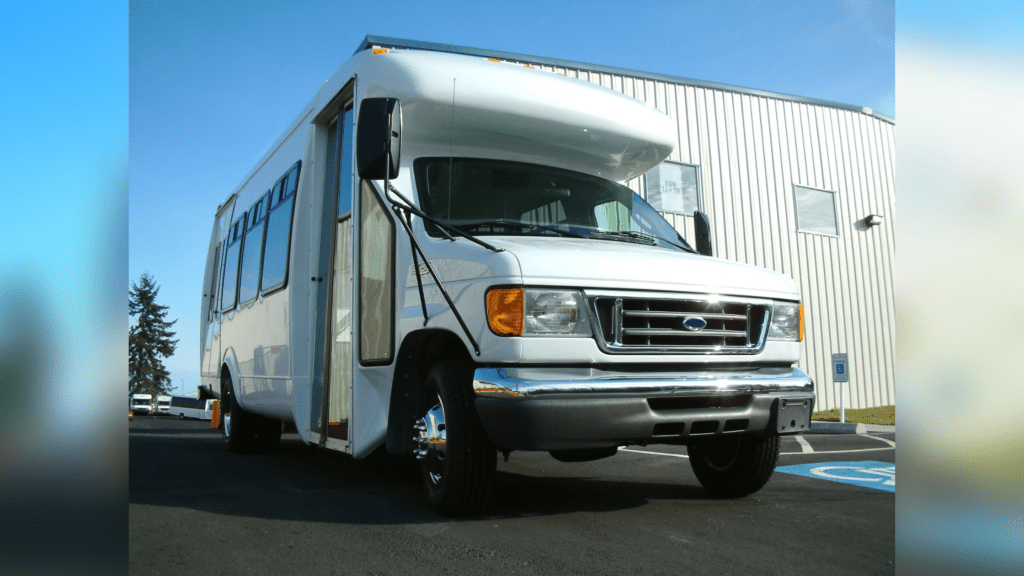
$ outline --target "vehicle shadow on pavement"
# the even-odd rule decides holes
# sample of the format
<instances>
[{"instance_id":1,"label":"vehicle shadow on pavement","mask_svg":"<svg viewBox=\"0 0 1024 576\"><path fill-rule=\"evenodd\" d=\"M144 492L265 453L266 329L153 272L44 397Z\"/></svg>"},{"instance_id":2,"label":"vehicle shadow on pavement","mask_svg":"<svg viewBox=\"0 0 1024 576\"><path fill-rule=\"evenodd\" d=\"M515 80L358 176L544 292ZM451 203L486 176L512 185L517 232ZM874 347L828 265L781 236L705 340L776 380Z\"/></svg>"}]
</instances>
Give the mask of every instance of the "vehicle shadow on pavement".
<instances>
[{"instance_id":1,"label":"vehicle shadow on pavement","mask_svg":"<svg viewBox=\"0 0 1024 576\"><path fill-rule=\"evenodd\" d=\"M182 430L148 429L129 435L129 504L136 505L181 507L226 515L288 520L360 524L429 523L451 521L429 508L423 495L418 463L412 458L377 453L361 461L347 455L306 446L294 433L284 435L279 450L274 455L226 453L219 432L194 425L168 425ZM678 467L680 483L657 480L624 480L615 476L595 477L593 468L578 471L541 454L527 457L543 464L544 471L523 473L498 469L494 497L487 511L469 519L529 517L583 512L604 512L637 508L655 500L708 501L712 499L688 474L689 466Z\"/></svg>"}]
</instances>

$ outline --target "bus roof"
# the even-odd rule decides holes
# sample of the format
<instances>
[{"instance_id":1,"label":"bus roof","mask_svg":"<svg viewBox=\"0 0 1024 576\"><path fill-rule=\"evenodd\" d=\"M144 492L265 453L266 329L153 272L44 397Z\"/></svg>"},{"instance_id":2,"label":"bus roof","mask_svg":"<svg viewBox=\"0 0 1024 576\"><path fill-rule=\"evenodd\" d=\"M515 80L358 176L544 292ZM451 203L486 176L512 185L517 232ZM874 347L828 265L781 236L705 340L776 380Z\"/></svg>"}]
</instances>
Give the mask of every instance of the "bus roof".
<instances>
[{"instance_id":1,"label":"bus roof","mask_svg":"<svg viewBox=\"0 0 1024 576\"><path fill-rule=\"evenodd\" d=\"M621 182L643 174L670 154L679 138L674 122L661 111L629 96L592 83L525 66L480 57L419 50L389 50L378 54L368 50L354 56L325 87L357 74L357 89L362 97L387 96L401 100L403 120L402 158L407 160L424 155L497 158L556 166Z\"/></svg>"}]
</instances>

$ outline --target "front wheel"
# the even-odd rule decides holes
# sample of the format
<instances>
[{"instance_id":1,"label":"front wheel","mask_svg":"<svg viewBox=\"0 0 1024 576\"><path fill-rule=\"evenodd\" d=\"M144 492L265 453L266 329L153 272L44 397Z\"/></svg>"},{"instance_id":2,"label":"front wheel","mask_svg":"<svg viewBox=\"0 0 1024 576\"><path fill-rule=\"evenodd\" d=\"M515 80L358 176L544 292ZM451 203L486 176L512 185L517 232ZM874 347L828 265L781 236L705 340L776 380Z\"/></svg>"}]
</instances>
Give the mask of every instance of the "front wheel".
<instances>
[{"instance_id":1,"label":"front wheel","mask_svg":"<svg viewBox=\"0 0 1024 576\"><path fill-rule=\"evenodd\" d=\"M280 442L281 432L281 425L280 421L270 419L245 411L237 402L231 381L227 379L222 386L222 396L220 416L221 420L220 425L226 449L230 452L242 454L253 451L266 454L273 453L277 448Z\"/></svg>"},{"instance_id":2,"label":"front wheel","mask_svg":"<svg viewBox=\"0 0 1024 576\"><path fill-rule=\"evenodd\" d=\"M723 498L735 498L745 496L761 489L767 482L774 471L780 451L780 440L778 436L763 438L747 435L726 436L688 445L688 454L692 469L700 482L713 496Z\"/></svg>"},{"instance_id":3,"label":"front wheel","mask_svg":"<svg viewBox=\"0 0 1024 576\"><path fill-rule=\"evenodd\" d=\"M471 386L472 370L469 363L454 361L443 361L435 364L427 375L420 405L419 418L415 423L417 447L416 454L420 462L421 474L429 504L446 515L461 515L474 513L486 507L493 490L497 453L482 428L473 404Z\"/></svg>"}]
</instances>

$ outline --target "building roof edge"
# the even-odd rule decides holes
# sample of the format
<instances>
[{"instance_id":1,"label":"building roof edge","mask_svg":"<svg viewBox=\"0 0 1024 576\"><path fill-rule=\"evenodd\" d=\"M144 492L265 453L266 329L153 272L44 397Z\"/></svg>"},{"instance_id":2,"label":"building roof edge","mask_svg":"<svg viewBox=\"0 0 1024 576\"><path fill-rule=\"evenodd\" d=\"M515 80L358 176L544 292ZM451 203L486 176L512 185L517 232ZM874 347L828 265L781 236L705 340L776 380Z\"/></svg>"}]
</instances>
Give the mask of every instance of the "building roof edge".
<instances>
[{"instance_id":1,"label":"building roof edge","mask_svg":"<svg viewBox=\"0 0 1024 576\"><path fill-rule=\"evenodd\" d=\"M761 97L767 97L814 105L824 106L862 113L894 125L895 119L866 107L826 100L700 80L663 74L554 58L463 46L374 35L367 35L353 54L369 49L374 46L436 51L468 55L563 68L570 68L608 74L629 76L652 80L738 93Z\"/></svg>"}]
</instances>

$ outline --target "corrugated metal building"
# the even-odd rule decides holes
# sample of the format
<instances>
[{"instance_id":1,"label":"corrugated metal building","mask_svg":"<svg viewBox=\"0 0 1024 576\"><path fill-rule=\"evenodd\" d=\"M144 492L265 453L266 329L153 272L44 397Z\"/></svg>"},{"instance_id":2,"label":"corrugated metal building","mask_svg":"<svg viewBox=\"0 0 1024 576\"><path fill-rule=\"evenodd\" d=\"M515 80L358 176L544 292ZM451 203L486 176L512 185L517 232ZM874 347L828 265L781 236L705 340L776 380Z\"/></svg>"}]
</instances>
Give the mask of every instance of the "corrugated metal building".
<instances>
[{"instance_id":1,"label":"corrugated metal building","mask_svg":"<svg viewBox=\"0 0 1024 576\"><path fill-rule=\"evenodd\" d=\"M894 362L895 344L894 267L895 163L894 120L862 107L677 77L527 55L368 35L356 52L372 47L407 48L452 52L516 62L599 84L636 98L660 109L679 123L678 148L664 164L647 175L626 183L662 212L688 239L694 238L692 211L698 207L711 218L715 256L776 270L795 279L802 291L807 320L804 357L799 366L816 381L819 409L839 408L839 386L833 383L831 356L836 353L848 353L850 370L846 407L859 408L895 404Z\"/></svg>"}]
</instances>

